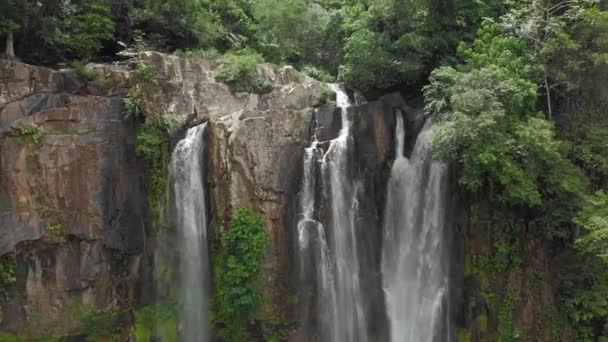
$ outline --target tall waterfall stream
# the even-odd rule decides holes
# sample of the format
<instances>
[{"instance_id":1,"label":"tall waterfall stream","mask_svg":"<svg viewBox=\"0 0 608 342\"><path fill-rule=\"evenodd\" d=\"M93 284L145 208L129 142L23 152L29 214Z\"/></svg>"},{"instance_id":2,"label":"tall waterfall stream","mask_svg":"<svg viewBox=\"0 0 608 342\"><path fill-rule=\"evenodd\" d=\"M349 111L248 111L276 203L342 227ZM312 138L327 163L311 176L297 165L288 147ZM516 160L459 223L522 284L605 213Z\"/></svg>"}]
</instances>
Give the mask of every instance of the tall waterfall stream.
<instances>
[{"instance_id":1,"label":"tall waterfall stream","mask_svg":"<svg viewBox=\"0 0 608 342\"><path fill-rule=\"evenodd\" d=\"M382 276L390 328L390 342L442 341L450 341L449 328L448 292L447 248L444 230L446 186L446 166L432 160L429 145L432 132L429 121L418 135L413 151L409 159L404 156L405 129L401 113L396 114L396 158L393 164L389 180L384 222L384 235L382 255Z\"/></svg>"},{"instance_id":2,"label":"tall waterfall stream","mask_svg":"<svg viewBox=\"0 0 608 342\"><path fill-rule=\"evenodd\" d=\"M337 138L331 140L325 154L318 146L316 141L305 151L303 188L301 198L301 209L302 217L298 225L299 246L301 255L309 253L311 234L316 235L318 242L315 260L316 266L317 312L321 326L321 340L326 341L346 342L351 341L368 341L365 312L363 308L360 281L360 272L357 241L355 229L355 217L358 204L355 195L356 186L348 175L348 156L352 138L350 134L351 121L348 115L349 99L346 93L337 86L332 87L337 95L337 104L341 111L341 129ZM329 226L327 230L314 216L317 184L318 180L314 179L316 167L319 167L323 200L329 205ZM305 265L301 269L307 269Z\"/></svg>"},{"instance_id":3,"label":"tall waterfall stream","mask_svg":"<svg viewBox=\"0 0 608 342\"><path fill-rule=\"evenodd\" d=\"M313 141L304 154L302 190L300 194L300 217L297 228L301 278L312 284L315 303L313 312L320 341L343 342L363 342L386 338L392 342L419 342L452 341L449 313L448 247L445 234L445 203L447 180L447 166L432 160L429 144L432 131L429 121L418 135L410 157L405 156L405 132L403 114L397 110L396 117L395 145L396 157L391 169L384 212L381 258L381 285L384 291L384 302L369 302L369 293L362 288L362 282L376 270L361 271L363 252L359 243L360 233L356 230L366 228L357 226L359 210L358 193L360 184L352 176L351 154L355 153L351 133L352 119L349 115L350 102L345 92L335 85L342 125L337 137L327 142ZM371 309L365 306L383 306L387 317L385 338L370 334Z\"/></svg>"},{"instance_id":4,"label":"tall waterfall stream","mask_svg":"<svg viewBox=\"0 0 608 342\"><path fill-rule=\"evenodd\" d=\"M171 165L171 172L175 201L176 226L179 238L180 286L184 300L183 301L181 341L190 342L204 342L209 341L208 315L209 279L209 255L207 243L207 222L206 189L203 177L206 166L206 162L204 158L204 134L207 124L202 124L188 130L184 139L179 142L173 151Z\"/></svg>"}]
</instances>

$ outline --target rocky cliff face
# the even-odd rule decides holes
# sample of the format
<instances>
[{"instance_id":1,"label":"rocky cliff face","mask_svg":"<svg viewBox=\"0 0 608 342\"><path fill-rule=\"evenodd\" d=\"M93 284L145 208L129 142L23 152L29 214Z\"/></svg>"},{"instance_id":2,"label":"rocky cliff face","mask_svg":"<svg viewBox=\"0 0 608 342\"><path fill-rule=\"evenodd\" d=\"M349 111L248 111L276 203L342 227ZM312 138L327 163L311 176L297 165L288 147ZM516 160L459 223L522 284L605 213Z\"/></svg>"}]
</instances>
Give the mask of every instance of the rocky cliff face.
<instances>
[{"instance_id":1,"label":"rocky cliff face","mask_svg":"<svg viewBox=\"0 0 608 342\"><path fill-rule=\"evenodd\" d=\"M8 294L2 304L0 331L28 331L48 336L78 335L83 332L83 323L77 316L83 312L106 312L129 307L140 299L144 279L149 280L151 247L160 245L149 239L151 231L141 168L134 153L135 135L133 121L125 117L122 100L132 83L132 73L125 69L103 65L89 66L96 73L89 82L72 70L55 70L2 61L0 97L0 233L0 253L3 257L3 289ZM147 93L141 109L145 115L168 114L184 126L204 121L209 121L210 187L213 228L217 233L226 228L231 211L238 205L250 206L262 214L271 240L265 263L265 310L285 314L288 294L289 253L288 236L299 180L302 147L306 142L314 107L320 104L324 97L322 84L297 72L294 68L265 65L260 68L260 74L274 89L267 94L234 93L224 84L215 81L213 77L218 62L202 60L190 60L148 52L143 59L154 67L159 86L154 93Z\"/></svg>"},{"instance_id":2,"label":"rocky cliff face","mask_svg":"<svg viewBox=\"0 0 608 342\"><path fill-rule=\"evenodd\" d=\"M59 71L0 60L0 220L0 253L3 257L2 281L7 298L3 298L0 331L15 330L60 335L78 333L80 326L78 316L87 308L102 310L125 307L135 288L138 258L143 251L145 234L145 210L139 170L134 154L134 128L122 122L122 102L119 93L87 86L73 71ZM126 74L114 72L110 67L99 67L100 77L111 79L117 89L126 85Z\"/></svg>"},{"instance_id":3,"label":"rocky cliff face","mask_svg":"<svg viewBox=\"0 0 608 342\"><path fill-rule=\"evenodd\" d=\"M158 263L158 255L175 253L170 241L160 240L152 228L142 165L135 154L135 120L124 115L123 98L133 84L133 73L124 67L92 65L86 75L72 70L55 70L0 60L0 332L26 332L33 336L82 336L90 333L91 326L107 320L121 327L114 338L128 340L135 306L150 302L155 291L165 295L172 290L152 285L153 273L172 272L173 264ZM181 58L150 52L143 59L153 67L158 87L145 95L140 107L144 115L166 114L176 119L182 128L208 121L209 186L212 238L226 229L234 208L247 205L261 214L271 242L264 261L264 301L256 331L281 329L292 341L304 340L315 333L314 309L301 292L295 251L304 146L308 146L313 135L323 144L336 137L340 129L340 111L326 97L326 86L287 67L264 65L259 68L260 75L273 89L267 94L237 93L213 78L220 62ZM568 339L568 329L553 329L559 319L555 306L551 276L555 269L542 246L534 245L534 239L522 244L494 234L485 216L458 206L451 209L454 225L464 237L454 245L463 247L452 277L458 285L452 310L460 320L459 340L490 340L502 334ZM369 103L359 103L352 107L354 152L351 157L352 173L359 185L359 227L366 281L362 286L369 295L370 329L380 341L386 337L380 270L381 231L386 184L394 152L394 116L397 109L406 114L406 155L411 148L424 119L420 110L408 107L401 94L390 94ZM525 257L516 264L500 265L500 258L517 259L516 252ZM504 250L504 245L520 245L521 251ZM543 305L553 312L536 312Z\"/></svg>"}]
</instances>

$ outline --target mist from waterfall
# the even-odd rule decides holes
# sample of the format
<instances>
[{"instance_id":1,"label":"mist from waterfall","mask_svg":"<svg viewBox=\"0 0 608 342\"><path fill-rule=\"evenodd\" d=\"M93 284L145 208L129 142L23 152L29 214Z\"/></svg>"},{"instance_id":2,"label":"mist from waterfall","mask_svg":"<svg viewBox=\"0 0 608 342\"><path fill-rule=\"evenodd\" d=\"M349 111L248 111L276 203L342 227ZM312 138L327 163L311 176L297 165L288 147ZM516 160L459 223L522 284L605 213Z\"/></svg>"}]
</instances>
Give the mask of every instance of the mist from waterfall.
<instances>
[{"instance_id":1,"label":"mist from waterfall","mask_svg":"<svg viewBox=\"0 0 608 342\"><path fill-rule=\"evenodd\" d=\"M350 103L348 96L339 86L335 85L331 88L336 92L336 102L341 111L341 129L337 138L330 141L325 154L315 141L305 150L303 186L301 194L300 220L298 224L298 240L302 265L300 267L305 273L314 268L314 275L302 274L303 279L311 275L314 279L316 294L316 316L320 326L320 341L347 342L365 342L369 340L360 282L360 268L355 221L358 208L356 196L356 185L349 173L349 157L351 141L351 121L348 114ZM320 221L317 210L322 205L329 216L326 228ZM315 265L306 265L307 262Z\"/></svg>"},{"instance_id":2,"label":"mist from waterfall","mask_svg":"<svg viewBox=\"0 0 608 342\"><path fill-rule=\"evenodd\" d=\"M387 199L384 219L382 261L382 276L390 333L390 342L418 342L451 341L448 294L449 278L447 266L448 248L445 231L445 203L447 179L446 165L432 160L430 145L432 129L429 121L419 134L410 157L405 157L405 132L403 116L399 111L396 116L396 158L393 163L387 189Z\"/></svg>"},{"instance_id":3,"label":"mist from waterfall","mask_svg":"<svg viewBox=\"0 0 608 342\"><path fill-rule=\"evenodd\" d=\"M207 124L202 124L188 130L185 138L178 143L173 152L171 163L171 176L174 192L176 221L178 240L180 267L179 273L181 293L184 299L181 315L182 327L179 341L194 342L204 342L209 341L208 314L209 278L209 254L207 242L207 228L206 183L204 179L204 173L207 167L204 152L204 135Z\"/></svg>"}]
</instances>

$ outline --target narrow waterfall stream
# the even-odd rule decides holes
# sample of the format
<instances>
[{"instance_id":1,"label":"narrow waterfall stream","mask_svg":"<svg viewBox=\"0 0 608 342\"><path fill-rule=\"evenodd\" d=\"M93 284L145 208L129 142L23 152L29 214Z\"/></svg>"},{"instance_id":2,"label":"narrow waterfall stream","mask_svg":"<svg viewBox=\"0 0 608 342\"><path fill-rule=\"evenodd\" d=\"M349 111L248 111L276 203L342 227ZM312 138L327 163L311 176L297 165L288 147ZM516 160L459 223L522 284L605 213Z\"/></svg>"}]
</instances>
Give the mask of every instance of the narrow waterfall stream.
<instances>
[{"instance_id":1,"label":"narrow waterfall stream","mask_svg":"<svg viewBox=\"0 0 608 342\"><path fill-rule=\"evenodd\" d=\"M205 168L207 167L204 155L204 135L207 124L202 124L188 130L185 138L178 143L172 154L171 171L175 201L176 223L179 237L180 283L183 299L182 328L180 341L193 342L204 342L209 340L208 316L209 274L209 258L207 242L207 223L206 184L203 177Z\"/></svg>"},{"instance_id":2,"label":"narrow waterfall stream","mask_svg":"<svg viewBox=\"0 0 608 342\"><path fill-rule=\"evenodd\" d=\"M448 248L445 235L445 203L447 179L447 170L445 165L432 160L429 143L432 132L430 121L426 124L418 136L410 158L406 157L404 152L405 136L404 122L402 114L398 112L396 116L396 158L392 167L389 181L385 214L382 259L382 275L390 332L390 342L414 342L451 341L448 301L448 273L447 266Z\"/></svg>"},{"instance_id":3,"label":"narrow waterfall stream","mask_svg":"<svg viewBox=\"0 0 608 342\"><path fill-rule=\"evenodd\" d=\"M350 133L351 123L347 108L351 105L348 96L342 89L335 85L331 88L337 93L337 104L341 111L341 119L342 125L338 137L330 141L325 154L316 141L305 151L303 189L301 195L301 218L298 224L300 255L312 255L312 258L302 258L302 263L308 261L314 263L315 275L302 275L314 277L316 291L317 315L320 327L321 341L346 342L368 341L367 322L364 309L360 283L360 269L355 220L358 205L355 194L355 185L349 173L349 153L352 138ZM315 209L322 204L329 217L326 229L316 216ZM309 265L302 265L301 269L305 270L310 269ZM313 235L315 239L314 250L311 241ZM322 203L316 203L319 199Z\"/></svg>"}]
</instances>

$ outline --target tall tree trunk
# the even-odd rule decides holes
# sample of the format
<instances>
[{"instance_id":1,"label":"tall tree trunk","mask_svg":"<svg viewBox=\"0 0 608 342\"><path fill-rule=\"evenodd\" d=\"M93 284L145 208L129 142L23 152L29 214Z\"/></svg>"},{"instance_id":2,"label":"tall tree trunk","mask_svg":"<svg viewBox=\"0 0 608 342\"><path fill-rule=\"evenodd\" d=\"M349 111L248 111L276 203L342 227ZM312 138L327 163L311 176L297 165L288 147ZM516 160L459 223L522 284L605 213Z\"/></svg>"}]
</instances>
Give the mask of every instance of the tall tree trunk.
<instances>
[{"instance_id":1,"label":"tall tree trunk","mask_svg":"<svg viewBox=\"0 0 608 342\"><path fill-rule=\"evenodd\" d=\"M547 107L548 111L548 116L549 120L551 120L553 116L552 109L551 98L550 87L549 83L548 78L545 73L545 75L544 80L546 92Z\"/></svg>"},{"instance_id":2,"label":"tall tree trunk","mask_svg":"<svg viewBox=\"0 0 608 342\"><path fill-rule=\"evenodd\" d=\"M13 33L11 30L7 35L6 42L5 57L8 59L15 59L14 46L14 42Z\"/></svg>"}]
</instances>

